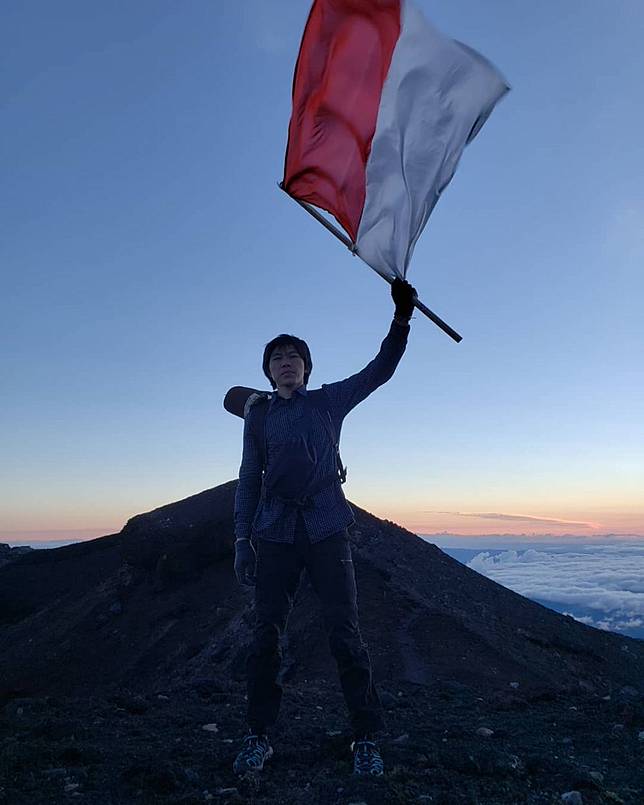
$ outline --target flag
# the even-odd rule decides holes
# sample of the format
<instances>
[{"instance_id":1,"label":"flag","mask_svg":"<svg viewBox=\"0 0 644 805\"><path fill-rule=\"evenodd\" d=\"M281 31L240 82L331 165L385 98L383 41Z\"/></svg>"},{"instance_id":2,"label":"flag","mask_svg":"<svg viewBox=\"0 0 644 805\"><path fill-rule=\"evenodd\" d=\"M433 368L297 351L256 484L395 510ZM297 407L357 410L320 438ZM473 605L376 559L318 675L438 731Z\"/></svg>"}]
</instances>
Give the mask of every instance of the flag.
<instances>
[{"instance_id":1,"label":"flag","mask_svg":"<svg viewBox=\"0 0 644 805\"><path fill-rule=\"evenodd\" d=\"M438 32L409 0L315 0L307 21L296 65L293 86L293 107L289 130L282 188L292 196L331 213L347 233L361 258L385 277L405 276L415 245L437 201L453 175L465 145L473 139L509 86L495 67L475 50Z\"/></svg>"}]
</instances>

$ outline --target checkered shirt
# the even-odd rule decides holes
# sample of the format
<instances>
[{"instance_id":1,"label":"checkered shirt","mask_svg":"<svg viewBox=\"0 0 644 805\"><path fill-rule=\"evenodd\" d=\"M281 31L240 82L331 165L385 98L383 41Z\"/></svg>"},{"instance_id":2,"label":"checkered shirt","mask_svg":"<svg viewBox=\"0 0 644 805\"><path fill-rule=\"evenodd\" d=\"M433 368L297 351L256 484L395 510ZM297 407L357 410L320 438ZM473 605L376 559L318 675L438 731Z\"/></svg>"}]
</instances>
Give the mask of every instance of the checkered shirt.
<instances>
[{"instance_id":1,"label":"checkered shirt","mask_svg":"<svg viewBox=\"0 0 644 805\"><path fill-rule=\"evenodd\" d=\"M255 538L284 543L293 543L297 509L274 498L262 498L262 458L246 416L244 428L243 450L235 501L235 532L237 538ZM365 368L344 380L322 386L328 395L329 409L338 441L343 421L347 414L375 390L391 378L405 350L410 327L393 321L377 355ZM311 508L301 509L310 542L316 543L354 523L354 517L338 480L313 496ZM281 450L300 418L304 415L306 387L301 385L290 399L281 398L275 390L271 395L265 421L267 468ZM318 457L313 483L336 470L335 449L319 416L313 416L307 436Z\"/></svg>"}]
</instances>

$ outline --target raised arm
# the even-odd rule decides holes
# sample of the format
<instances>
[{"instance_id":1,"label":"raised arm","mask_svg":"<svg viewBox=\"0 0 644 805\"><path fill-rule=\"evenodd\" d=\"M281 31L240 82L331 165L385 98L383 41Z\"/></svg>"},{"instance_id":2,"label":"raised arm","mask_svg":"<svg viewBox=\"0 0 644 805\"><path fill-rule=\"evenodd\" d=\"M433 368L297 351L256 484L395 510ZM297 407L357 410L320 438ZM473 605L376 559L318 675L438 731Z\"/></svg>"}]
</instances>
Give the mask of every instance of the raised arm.
<instances>
[{"instance_id":1,"label":"raised arm","mask_svg":"<svg viewBox=\"0 0 644 805\"><path fill-rule=\"evenodd\" d=\"M394 319L378 353L372 361L360 371L342 381L323 385L336 412L342 418L376 389L391 378L405 350L410 329L409 320L413 311L413 299L416 295L416 291L408 282L397 279L393 282L391 291L396 307Z\"/></svg>"}]
</instances>

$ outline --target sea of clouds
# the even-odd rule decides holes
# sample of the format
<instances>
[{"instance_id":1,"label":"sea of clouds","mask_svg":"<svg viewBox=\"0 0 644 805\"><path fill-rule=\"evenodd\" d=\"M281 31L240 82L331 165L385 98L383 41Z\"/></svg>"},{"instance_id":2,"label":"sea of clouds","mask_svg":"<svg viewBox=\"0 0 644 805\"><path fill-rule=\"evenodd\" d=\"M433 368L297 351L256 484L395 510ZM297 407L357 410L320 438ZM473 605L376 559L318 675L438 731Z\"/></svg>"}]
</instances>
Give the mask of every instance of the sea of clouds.
<instances>
[{"instance_id":1,"label":"sea of clouds","mask_svg":"<svg viewBox=\"0 0 644 805\"><path fill-rule=\"evenodd\" d=\"M549 543L527 547L517 545L503 549L467 550L442 547L445 552L457 558L472 569L524 596L594 627L617 632L633 637L644 638L644 542L621 542L554 545Z\"/></svg>"}]
</instances>

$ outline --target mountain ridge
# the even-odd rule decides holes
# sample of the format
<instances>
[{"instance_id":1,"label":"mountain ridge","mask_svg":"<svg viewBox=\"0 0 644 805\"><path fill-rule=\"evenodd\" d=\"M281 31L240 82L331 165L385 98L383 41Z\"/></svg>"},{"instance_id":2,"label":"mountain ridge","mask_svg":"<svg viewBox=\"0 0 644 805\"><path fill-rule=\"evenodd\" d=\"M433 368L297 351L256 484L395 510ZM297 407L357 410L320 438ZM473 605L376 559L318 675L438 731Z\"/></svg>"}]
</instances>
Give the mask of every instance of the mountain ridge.
<instances>
[{"instance_id":1,"label":"mountain ridge","mask_svg":"<svg viewBox=\"0 0 644 805\"><path fill-rule=\"evenodd\" d=\"M64 691L66 683L48 680L47 668L58 661L68 686L159 683L199 676L215 654L223 672L239 674L250 629L252 593L237 586L232 567L234 531L232 515L236 482L230 482L131 518L119 533L53 549L29 551L0 569L0 649L5 657L0 675L0 696L21 685L47 692ZM357 522L350 532L358 581L362 628L378 675L424 684L440 677L487 686L519 681L524 688L563 688L583 684L606 689L644 678L644 646L626 637L593 629L521 596L457 562L435 546L387 520L381 520L352 504ZM333 673L317 608L309 583L304 577L291 618L286 659L292 674ZM83 664L82 674L74 669L82 645L91 645L101 662ZM35 657L28 647L38 645L41 655ZM116 652L120 664L109 662Z\"/></svg>"},{"instance_id":2,"label":"mountain ridge","mask_svg":"<svg viewBox=\"0 0 644 805\"><path fill-rule=\"evenodd\" d=\"M639 805L643 788L640 761L644 722L644 642L587 627L516 594L468 568L410 532L354 506L356 522L350 534L358 584L362 634L368 644L385 713L386 729L380 741L388 773L377 781L353 779L345 708L315 598L306 577L300 586L284 643L284 702L272 739L276 754L260 780L237 780L231 766L245 728L245 659L252 626L252 590L238 586L233 571L233 510L236 482L230 482L132 518L119 533L57 548L29 551L0 569L0 804L62 803L73 791L89 805L138 802L192 805L206 801L338 805L345 802L513 805L546 805L573 791L583 805Z\"/></svg>"}]
</instances>

